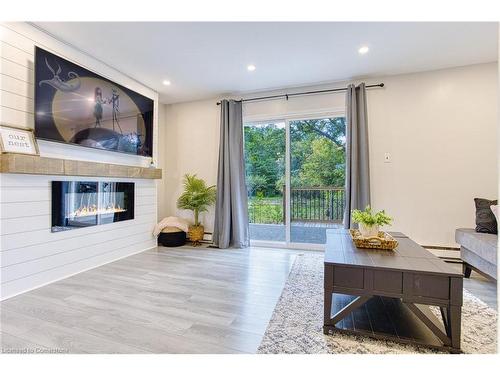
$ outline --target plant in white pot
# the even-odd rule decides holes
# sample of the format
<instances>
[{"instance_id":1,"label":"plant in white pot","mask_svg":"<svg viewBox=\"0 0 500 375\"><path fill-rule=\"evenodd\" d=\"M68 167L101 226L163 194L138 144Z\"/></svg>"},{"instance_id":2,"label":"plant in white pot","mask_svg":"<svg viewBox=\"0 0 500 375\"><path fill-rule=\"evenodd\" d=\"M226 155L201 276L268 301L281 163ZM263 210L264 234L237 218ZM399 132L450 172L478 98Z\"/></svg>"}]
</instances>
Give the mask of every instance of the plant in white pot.
<instances>
[{"instance_id":1,"label":"plant in white pot","mask_svg":"<svg viewBox=\"0 0 500 375\"><path fill-rule=\"evenodd\" d=\"M371 207L367 206L364 211L361 211L356 209L352 211L352 220L359 224L359 231L363 237L374 237L378 236L379 230L381 226L386 225L391 225L392 218L387 215L384 210L374 213L372 211Z\"/></svg>"},{"instance_id":2,"label":"plant in white pot","mask_svg":"<svg viewBox=\"0 0 500 375\"><path fill-rule=\"evenodd\" d=\"M204 227L199 220L199 213L205 211L216 202L216 185L208 186L203 179L198 178L194 175L186 174L183 181L184 191L178 199L177 202L177 207L183 209L192 210L194 214L194 225L190 226L188 234L189 238L195 246L198 245L203 238L204 232Z\"/></svg>"}]
</instances>

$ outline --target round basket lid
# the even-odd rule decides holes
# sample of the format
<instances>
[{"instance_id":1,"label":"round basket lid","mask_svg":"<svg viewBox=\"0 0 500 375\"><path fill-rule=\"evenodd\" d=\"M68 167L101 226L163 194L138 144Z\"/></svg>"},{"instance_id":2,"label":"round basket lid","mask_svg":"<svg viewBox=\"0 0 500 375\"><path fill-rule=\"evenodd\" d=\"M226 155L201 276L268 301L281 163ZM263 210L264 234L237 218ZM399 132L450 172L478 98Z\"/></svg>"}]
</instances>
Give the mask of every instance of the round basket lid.
<instances>
[{"instance_id":1,"label":"round basket lid","mask_svg":"<svg viewBox=\"0 0 500 375\"><path fill-rule=\"evenodd\" d=\"M165 227L162 231L162 233L174 233L183 232L182 230L176 227Z\"/></svg>"}]
</instances>

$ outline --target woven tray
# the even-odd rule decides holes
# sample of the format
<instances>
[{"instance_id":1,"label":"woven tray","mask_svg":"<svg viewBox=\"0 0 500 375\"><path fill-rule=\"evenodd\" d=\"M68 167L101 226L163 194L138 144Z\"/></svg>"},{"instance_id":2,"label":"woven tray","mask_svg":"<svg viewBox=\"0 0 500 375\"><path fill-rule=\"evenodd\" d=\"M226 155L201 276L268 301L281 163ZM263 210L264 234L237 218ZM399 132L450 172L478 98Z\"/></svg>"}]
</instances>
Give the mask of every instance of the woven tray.
<instances>
[{"instance_id":1,"label":"woven tray","mask_svg":"<svg viewBox=\"0 0 500 375\"><path fill-rule=\"evenodd\" d=\"M391 235L383 231L379 231L378 236L370 237L363 237L360 232L356 229L350 229L350 234L353 241L356 247L360 248L375 249L394 250L398 245L398 241L394 239Z\"/></svg>"}]
</instances>

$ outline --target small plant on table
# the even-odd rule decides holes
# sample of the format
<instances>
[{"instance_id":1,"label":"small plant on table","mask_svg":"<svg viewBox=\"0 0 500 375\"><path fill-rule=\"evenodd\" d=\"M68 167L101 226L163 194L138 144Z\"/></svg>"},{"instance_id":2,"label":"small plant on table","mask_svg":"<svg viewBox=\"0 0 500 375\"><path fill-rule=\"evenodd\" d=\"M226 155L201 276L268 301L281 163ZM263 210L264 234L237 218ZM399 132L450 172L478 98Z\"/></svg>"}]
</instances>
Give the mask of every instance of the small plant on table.
<instances>
[{"instance_id":1,"label":"small plant on table","mask_svg":"<svg viewBox=\"0 0 500 375\"><path fill-rule=\"evenodd\" d=\"M378 236L380 226L387 225L391 225L392 221L392 218L386 214L384 210L373 213L373 212L370 206L366 206L365 210L361 211L356 209L352 211L352 221L359 224L359 230L362 236L367 237L373 237Z\"/></svg>"}]
</instances>

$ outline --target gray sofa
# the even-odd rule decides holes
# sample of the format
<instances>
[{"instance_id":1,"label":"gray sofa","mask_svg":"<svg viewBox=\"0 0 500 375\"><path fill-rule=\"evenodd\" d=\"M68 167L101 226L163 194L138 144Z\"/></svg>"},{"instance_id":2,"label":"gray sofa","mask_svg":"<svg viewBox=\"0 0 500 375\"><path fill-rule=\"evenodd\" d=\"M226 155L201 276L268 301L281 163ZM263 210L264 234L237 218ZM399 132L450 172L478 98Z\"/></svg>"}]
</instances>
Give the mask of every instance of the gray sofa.
<instances>
[{"instance_id":1,"label":"gray sofa","mask_svg":"<svg viewBox=\"0 0 500 375\"><path fill-rule=\"evenodd\" d=\"M460 246L461 258L464 263L464 276L469 277L472 269L486 276L488 276L496 280L497 278L497 253L498 236L494 234L480 233L476 232L474 229L464 228L462 229L457 229L455 233L455 240Z\"/></svg>"}]
</instances>

